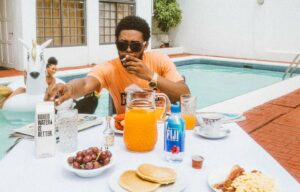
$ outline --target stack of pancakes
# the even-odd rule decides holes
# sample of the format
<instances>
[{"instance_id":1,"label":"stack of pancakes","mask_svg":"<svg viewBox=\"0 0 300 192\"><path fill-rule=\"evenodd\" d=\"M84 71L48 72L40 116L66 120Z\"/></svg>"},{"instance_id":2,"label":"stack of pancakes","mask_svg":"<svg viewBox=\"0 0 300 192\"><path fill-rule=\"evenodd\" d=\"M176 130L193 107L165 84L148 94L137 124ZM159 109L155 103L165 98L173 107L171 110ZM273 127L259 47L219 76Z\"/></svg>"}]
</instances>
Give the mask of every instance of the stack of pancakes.
<instances>
[{"instance_id":1,"label":"stack of pancakes","mask_svg":"<svg viewBox=\"0 0 300 192\"><path fill-rule=\"evenodd\" d=\"M154 191L160 187L162 185L174 183L176 180L176 173L173 169L166 167L161 167L150 164L143 164L138 167L136 171L134 170L128 170L121 174L120 178L119 179L119 184L120 186L128 191L133 192L150 192Z\"/></svg>"}]
</instances>

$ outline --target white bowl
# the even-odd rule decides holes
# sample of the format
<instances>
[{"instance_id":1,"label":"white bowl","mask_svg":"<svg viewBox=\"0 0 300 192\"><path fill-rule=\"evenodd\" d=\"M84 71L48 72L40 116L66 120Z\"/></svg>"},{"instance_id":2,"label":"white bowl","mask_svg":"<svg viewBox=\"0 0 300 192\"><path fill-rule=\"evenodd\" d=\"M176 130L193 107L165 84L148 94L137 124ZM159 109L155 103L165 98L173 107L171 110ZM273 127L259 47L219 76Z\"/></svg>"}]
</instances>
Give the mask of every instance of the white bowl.
<instances>
[{"instance_id":1,"label":"white bowl","mask_svg":"<svg viewBox=\"0 0 300 192\"><path fill-rule=\"evenodd\" d=\"M81 177L93 177L97 176L101 174L108 169L114 165L115 163L116 158L114 154L113 153L109 163L106 165L102 167L95 169L88 170L84 169L76 169L71 166L67 161L68 157L73 156L74 156L74 154L70 154L72 155L68 155L64 160L64 162L63 164L65 169L76 174L77 175Z\"/></svg>"}]
</instances>

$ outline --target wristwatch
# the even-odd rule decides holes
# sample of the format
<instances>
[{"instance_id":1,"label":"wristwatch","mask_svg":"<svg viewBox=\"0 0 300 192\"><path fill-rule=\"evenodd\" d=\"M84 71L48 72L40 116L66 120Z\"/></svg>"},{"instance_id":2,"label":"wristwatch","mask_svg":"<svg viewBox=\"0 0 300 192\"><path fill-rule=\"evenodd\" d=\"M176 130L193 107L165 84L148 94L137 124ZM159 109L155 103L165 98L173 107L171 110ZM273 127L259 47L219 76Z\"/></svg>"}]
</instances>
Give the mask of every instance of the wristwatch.
<instances>
[{"instance_id":1,"label":"wristwatch","mask_svg":"<svg viewBox=\"0 0 300 192\"><path fill-rule=\"evenodd\" d=\"M150 79L149 86L152 87L153 89L157 89L158 74L154 72L154 73L151 80Z\"/></svg>"}]
</instances>

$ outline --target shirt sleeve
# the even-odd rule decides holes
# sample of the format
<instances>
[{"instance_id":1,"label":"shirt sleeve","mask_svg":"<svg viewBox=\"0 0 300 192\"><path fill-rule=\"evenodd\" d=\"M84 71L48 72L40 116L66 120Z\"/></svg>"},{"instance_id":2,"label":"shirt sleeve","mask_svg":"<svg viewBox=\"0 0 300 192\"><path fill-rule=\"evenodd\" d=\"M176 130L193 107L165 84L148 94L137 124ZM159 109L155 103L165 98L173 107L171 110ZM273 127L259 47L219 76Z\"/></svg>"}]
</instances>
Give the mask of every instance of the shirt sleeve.
<instances>
[{"instance_id":1,"label":"shirt sleeve","mask_svg":"<svg viewBox=\"0 0 300 192\"><path fill-rule=\"evenodd\" d=\"M100 86L99 90L97 90L95 91L100 92L102 88L107 88L107 85L106 78L105 78L107 73L109 73L109 67L107 67L107 63L102 63L104 64L101 64L94 66L88 74L87 76L90 76L96 78L99 82L101 86Z\"/></svg>"}]
</instances>

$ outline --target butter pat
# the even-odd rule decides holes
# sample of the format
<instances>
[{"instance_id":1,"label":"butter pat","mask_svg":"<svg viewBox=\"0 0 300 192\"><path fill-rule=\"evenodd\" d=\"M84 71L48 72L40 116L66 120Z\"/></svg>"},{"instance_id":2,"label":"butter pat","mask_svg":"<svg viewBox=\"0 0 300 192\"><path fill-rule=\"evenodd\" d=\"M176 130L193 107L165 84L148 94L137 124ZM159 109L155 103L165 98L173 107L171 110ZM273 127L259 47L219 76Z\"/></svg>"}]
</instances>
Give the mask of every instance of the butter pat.
<instances>
[{"instance_id":1,"label":"butter pat","mask_svg":"<svg viewBox=\"0 0 300 192\"><path fill-rule=\"evenodd\" d=\"M56 146L55 125L55 116L54 103L52 102L41 102L36 105L35 120L35 135L34 139L35 143L35 153L37 158L41 158L54 156L56 151Z\"/></svg>"}]
</instances>

